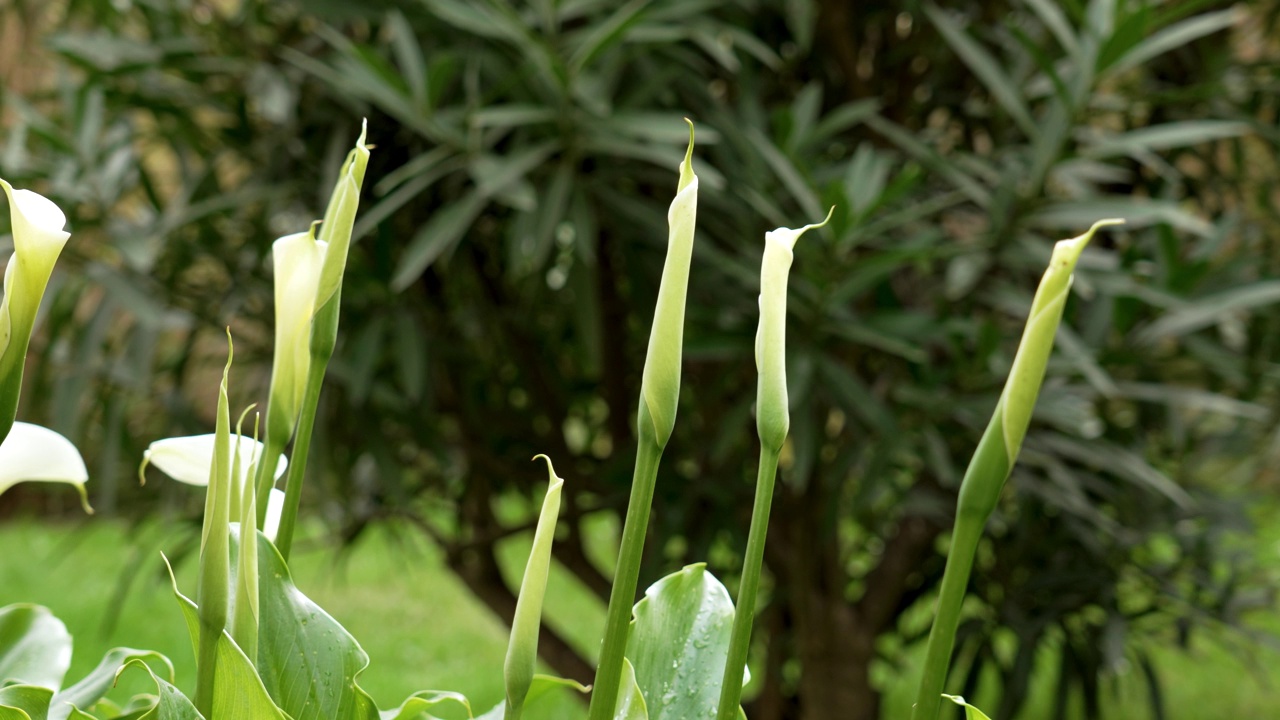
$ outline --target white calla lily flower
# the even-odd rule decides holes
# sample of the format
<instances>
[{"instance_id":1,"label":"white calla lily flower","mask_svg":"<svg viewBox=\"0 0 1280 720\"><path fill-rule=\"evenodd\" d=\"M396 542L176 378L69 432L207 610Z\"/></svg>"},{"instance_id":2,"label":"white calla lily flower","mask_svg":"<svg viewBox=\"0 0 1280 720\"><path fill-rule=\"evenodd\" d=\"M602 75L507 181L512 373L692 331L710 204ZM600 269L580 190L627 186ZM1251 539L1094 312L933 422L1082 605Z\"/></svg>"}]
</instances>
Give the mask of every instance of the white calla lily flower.
<instances>
[{"instance_id":1,"label":"white calla lily flower","mask_svg":"<svg viewBox=\"0 0 1280 720\"><path fill-rule=\"evenodd\" d=\"M152 465L173 479L186 484L202 486L208 486L214 453L216 434L170 438L153 442L144 453L139 473L145 482L144 473L147 466ZM264 444L249 437L239 437L241 478L251 478L255 459L261 457ZM277 480L284 474L287 467L287 457L280 456L274 476ZM230 449L234 456L235 445ZM228 467L232 460L228 456Z\"/></svg>"},{"instance_id":2,"label":"white calla lily flower","mask_svg":"<svg viewBox=\"0 0 1280 720\"><path fill-rule=\"evenodd\" d=\"M328 243L316 239L313 226L310 231L280 237L273 245L276 329L269 414L286 419L290 433L300 411L309 369L311 332L322 271Z\"/></svg>"},{"instance_id":3,"label":"white calla lily flower","mask_svg":"<svg viewBox=\"0 0 1280 720\"><path fill-rule=\"evenodd\" d=\"M67 483L76 487L86 512L93 512L88 503L85 485L88 479L87 469L80 453L68 439L55 431L29 423L15 422L7 437L0 444L0 495L19 482L33 481Z\"/></svg>"},{"instance_id":4,"label":"white calla lily flower","mask_svg":"<svg viewBox=\"0 0 1280 720\"><path fill-rule=\"evenodd\" d=\"M0 186L7 196L15 251L8 261L4 274L4 295L0 303L0 440L4 439L15 419L27 351L37 312L54 266L69 236L64 229L66 217L56 204L39 194L28 190L17 190L0 178Z\"/></svg>"}]
</instances>

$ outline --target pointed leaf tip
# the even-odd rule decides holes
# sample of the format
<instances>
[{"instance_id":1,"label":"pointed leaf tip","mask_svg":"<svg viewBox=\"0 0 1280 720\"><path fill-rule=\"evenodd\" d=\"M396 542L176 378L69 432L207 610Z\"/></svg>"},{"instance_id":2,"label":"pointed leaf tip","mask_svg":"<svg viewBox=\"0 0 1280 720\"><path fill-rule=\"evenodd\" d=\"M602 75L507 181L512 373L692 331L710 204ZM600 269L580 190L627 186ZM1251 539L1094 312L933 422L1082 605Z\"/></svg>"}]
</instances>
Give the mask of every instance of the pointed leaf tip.
<instances>
[{"instance_id":1,"label":"pointed leaf tip","mask_svg":"<svg viewBox=\"0 0 1280 720\"><path fill-rule=\"evenodd\" d=\"M694 125L688 117L684 118L689 127L689 140L685 156L680 168L680 178L678 186L678 191L683 190L695 177L692 165L692 155L695 143L695 132Z\"/></svg>"}]
</instances>

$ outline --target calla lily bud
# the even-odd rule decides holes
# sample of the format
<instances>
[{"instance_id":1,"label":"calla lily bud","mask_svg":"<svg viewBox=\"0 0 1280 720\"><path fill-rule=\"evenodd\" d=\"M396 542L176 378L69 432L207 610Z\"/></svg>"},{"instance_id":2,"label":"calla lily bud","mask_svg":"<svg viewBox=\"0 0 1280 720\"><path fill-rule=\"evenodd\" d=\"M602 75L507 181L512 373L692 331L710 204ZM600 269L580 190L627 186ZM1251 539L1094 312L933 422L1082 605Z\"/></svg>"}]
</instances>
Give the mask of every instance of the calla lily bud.
<instances>
[{"instance_id":1,"label":"calla lily bud","mask_svg":"<svg viewBox=\"0 0 1280 720\"><path fill-rule=\"evenodd\" d=\"M53 202L33 191L16 189L0 178L0 184L8 199L15 250L6 267L4 278L4 296L0 304L0 441L7 434L15 419L27 349L38 309L54 266L69 236L63 229L66 222L65 215Z\"/></svg>"},{"instance_id":2,"label":"calla lily bud","mask_svg":"<svg viewBox=\"0 0 1280 720\"><path fill-rule=\"evenodd\" d=\"M519 720L533 680L537 657L537 650L543 603L546 589L554 536L560 508L564 480L556 475L550 459L544 455L539 455L546 463L550 482L536 527L533 544L522 582L512 624L509 646L504 665L504 674L506 697L504 720Z\"/></svg>"},{"instance_id":3,"label":"calla lily bud","mask_svg":"<svg viewBox=\"0 0 1280 720\"><path fill-rule=\"evenodd\" d=\"M1099 228L1123 224L1121 219L1105 219L1097 222L1082 235L1055 243L1050 262L1035 295L1024 332L1000 402L1000 410L1007 457L1012 468L1029 424L1070 288L1074 278L1074 270L1083 250Z\"/></svg>"},{"instance_id":4,"label":"calla lily bud","mask_svg":"<svg viewBox=\"0 0 1280 720\"><path fill-rule=\"evenodd\" d=\"M272 245L275 276L275 311L276 315L275 346L268 413L268 433L274 441L284 443L291 435L298 416L304 394L310 362L310 340L316 300L327 244L316 239L314 225L309 231L281 237Z\"/></svg>"},{"instance_id":5,"label":"calla lily bud","mask_svg":"<svg viewBox=\"0 0 1280 720\"><path fill-rule=\"evenodd\" d=\"M762 444L775 452L781 448L789 430L789 407L785 361L785 332L789 270L793 261L793 248L797 240L808 230L824 226L831 218L834 206L823 221L796 229L782 228L766 233L764 254L761 268L760 321L756 337L755 353L758 376L757 406L756 410L758 431Z\"/></svg>"},{"instance_id":6,"label":"calla lily bud","mask_svg":"<svg viewBox=\"0 0 1280 720\"><path fill-rule=\"evenodd\" d=\"M1100 227L1123 224L1123 220L1109 219L1096 222L1088 231L1078 237L1056 242L1049 265L1041 279L1004 389L976 455L982 458L984 471L968 473L961 485L958 512L985 520L992 512L1019 453L1044 377L1073 278L1074 269L1084 248Z\"/></svg>"},{"instance_id":7,"label":"calla lily bud","mask_svg":"<svg viewBox=\"0 0 1280 720\"><path fill-rule=\"evenodd\" d=\"M370 153L366 144L367 126L366 120L355 146L349 154L340 171L320 228L320 240L328 245L323 264L315 305L316 312L330 300L340 287L346 264L363 181Z\"/></svg>"},{"instance_id":8,"label":"calla lily bud","mask_svg":"<svg viewBox=\"0 0 1280 720\"><path fill-rule=\"evenodd\" d=\"M0 495L19 482L32 481L66 483L75 486L79 493L84 510L92 514L85 487L88 477L87 469L79 452L69 440L57 432L33 424L16 422L8 435L0 444Z\"/></svg>"},{"instance_id":9,"label":"calla lily bud","mask_svg":"<svg viewBox=\"0 0 1280 720\"><path fill-rule=\"evenodd\" d=\"M690 138L685 158L681 165L677 195L668 210L669 236L668 249L662 275L642 378L641 424L651 422L658 448L664 448L674 428L680 384L683 331L687 290L696 218L698 181L692 167L694 140L693 123L689 122Z\"/></svg>"}]
</instances>

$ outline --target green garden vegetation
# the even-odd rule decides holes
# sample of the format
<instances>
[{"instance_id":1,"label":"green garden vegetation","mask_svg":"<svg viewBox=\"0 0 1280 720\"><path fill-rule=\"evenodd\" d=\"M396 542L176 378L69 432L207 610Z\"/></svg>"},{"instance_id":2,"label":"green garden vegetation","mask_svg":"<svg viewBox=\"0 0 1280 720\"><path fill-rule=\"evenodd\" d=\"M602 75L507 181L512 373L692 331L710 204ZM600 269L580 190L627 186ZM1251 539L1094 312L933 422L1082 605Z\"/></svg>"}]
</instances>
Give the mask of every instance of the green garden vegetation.
<instances>
[{"instance_id":1,"label":"green garden vegetation","mask_svg":"<svg viewBox=\"0 0 1280 720\"><path fill-rule=\"evenodd\" d=\"M1157 718L1167 716L1153 650L1177 631L1240 626L1241 613L1272 598L1252 559L1233 554L1243 477L1264 472L1276 396L1276 250L1257 149L1274 142L1262 76L1199 61L1242 11L1158 4L1017 2L995 20L982 9L862 7L867 53L842 54L827 33L851 21L835 3L581 3L430 0L314 16L297 7L241 3L189 13L158 1L127 8L77 1L48 44L79 79L44 100L14 100L4 176L60 200L5 185L14 242L0 314L0 493L29 480L70 484L107 514L180 503L181 484L205 487L198 540L162 545L194 658L119 647L81 678L67 679L72 643L64 625L39 605L0 608L0 718L517 718L581 702L591 719L880 718L882 694L911 694L911 719L986 715L963 699L978 694L991 717L1010 719L1027 705L1033 674L1054 668L1053 717L1100 716L1100 681L1135 667ZM301 541L323 522L351 543L376 526L424 533L464 584L510 624L504 661L470 669L502 680L502 701L476 708L457 688L420 689L381 707L361 685L370 656L292 577ZM568 569L606 609L600 637L542 622L555 568ZM533 535L511 586L496 557L504 537ZM905 64L897 96L873 65L897 54L918 59L941 80ZM68 357L103 370L88 404L85 383L58 383ZM15 419L21 415L112 448L84 459L63 433ZM121 675L151 683L134 698L107 697ZM126 487L117 469L141 459L144 488ZM139 388L163 390L167 410L153 413ZM964 92L926 113L951 78ZM616 544L590 527L617 517ZM515 464L536 455L547 477Z\"/></svg>"}]
</instances>

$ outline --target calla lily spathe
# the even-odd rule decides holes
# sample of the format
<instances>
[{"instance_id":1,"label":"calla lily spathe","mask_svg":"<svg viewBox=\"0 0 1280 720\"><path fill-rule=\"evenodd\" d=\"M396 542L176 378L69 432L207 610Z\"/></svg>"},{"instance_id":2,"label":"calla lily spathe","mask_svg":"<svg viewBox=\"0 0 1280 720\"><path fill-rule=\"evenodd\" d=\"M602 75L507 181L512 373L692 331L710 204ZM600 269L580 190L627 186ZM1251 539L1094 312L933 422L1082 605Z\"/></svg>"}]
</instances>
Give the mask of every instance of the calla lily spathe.
<instances>
[{"instance_id":1,"label":"calla lily spathe","mask_svg":"<svg viewBox=\"0 0 1280 720\"><path fill-rule=\"evenodd\" d=\"M7 264L4 276L4 296L0 304L0 441L4 438L15 420L27 350L36 315L54 266L69 236L64 229L67 217L52 201L33 191L16 189L0 178L0 186L7 196L15 250Z\"/></svg>"},{"instance_id":2,"label":"calla lily spathe","mask_svg":"<svg viewBox=\"0 0 1280 720\"><path fill-rule=\"evenodd\" d=\"M88 479L87 469L80 453L68 439L53 430L27 423L15 422L8 436L0 444L0 495L19 482L33 481L67 483L76 487L86 512L93 512L88 503L85 485Z\"/></svg>"},{"instance_id":3,"label":"calla lily spathe","mask_svg":"<svg viewBox=\"0 0 1280 720\"><path fill-rule=\"evenodd\" d=\"M152 465L173 479L190 485L207 486L214 452L216 434L210 434L170 438L153 442L144 453L140 473L140 478L148 465ZM249 437L242 436L239 440L239 453L241 477L249 477L256 458L260 458L263 451L263 444ZM287 467L287 457L281 456L277 464L275 478L281 478Z\"/></svg>"},{"instance_id":4,"label":"calla lily spathe","mask_svg":"<svg viewBox=\"0 0 1280 720\"><path fill-rule=\"evenodd\" d=\"M153 442L144 453L139 472L141 478L148 465L152 465L173 479L186 484L201 486L208 486L215 449L216 434L201 435L170 438ZM252 480L257 459L264 453L263 443L241 435L239 439L240 477ZM271 539L275 539L283 506L284 492L273 488L269 495L263 531ZM288 464L287 457L281 456L277 463L273 478L278 479L284 475ZM236 448L233 444L229 452L234 456ZM230 466L232 458L228 457L226 465Z\"/></svg>"},{"instance_id":5,"label":"calla lily spathe","mask_svg":"<svg viewBox=\"0 0 1280 720\"><path fill-rule=\"evenodd\" d=\"M312 323L328 243L315 239L314 226L310 231L280 237L273 245L276 328L268 423L275 425L283 421L287 423L288 432L280 440L284 442L292 431L300 410L305 390L310 362L310 347Z\"/></svg>"}]
</instances>

